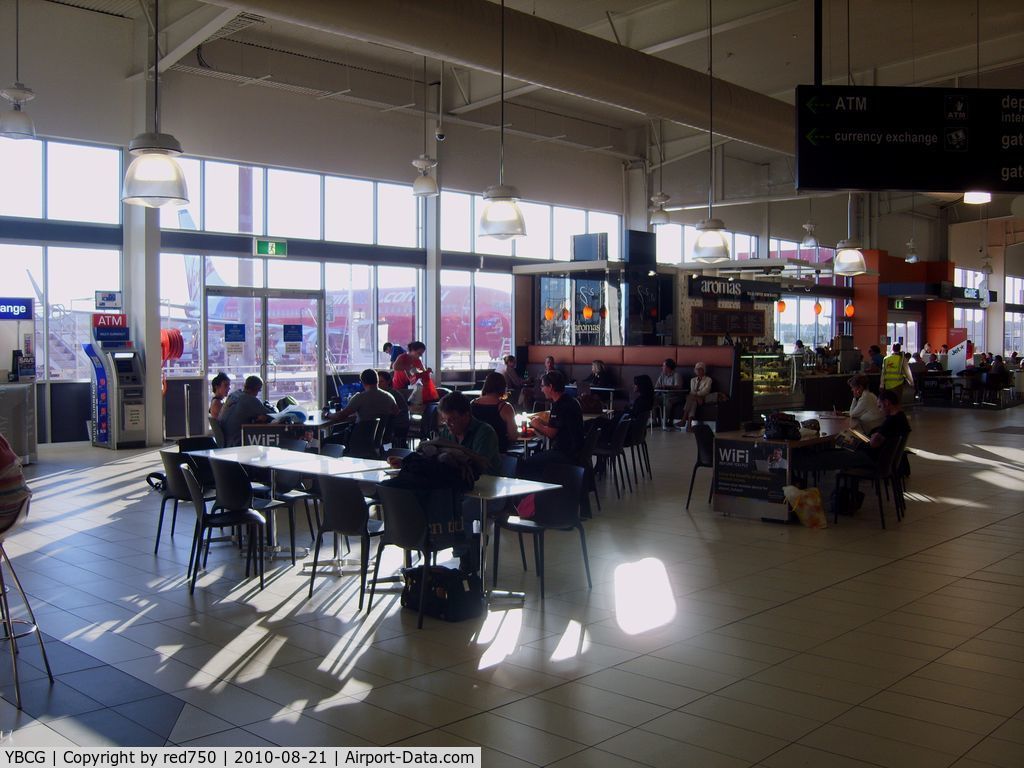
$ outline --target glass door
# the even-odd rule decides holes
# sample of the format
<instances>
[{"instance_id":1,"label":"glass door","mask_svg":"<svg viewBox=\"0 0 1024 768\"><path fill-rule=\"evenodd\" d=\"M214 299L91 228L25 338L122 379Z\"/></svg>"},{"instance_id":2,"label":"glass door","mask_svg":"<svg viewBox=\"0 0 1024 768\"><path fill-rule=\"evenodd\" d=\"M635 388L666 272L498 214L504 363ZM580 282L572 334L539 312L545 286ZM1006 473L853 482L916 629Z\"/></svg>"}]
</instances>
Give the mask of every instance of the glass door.
<instances>
[{"instance_id":1,"label":"glass door","mask_svg":"<svg viewBox=\"0 0 1024 768\"><path fill-rule=\"evenodd\" d=\"M323 304L323 294L261 289L209 287L207 291L206 348L206 372L208 381L221 370L232 378L232 390L241 388L246 376L257 375L264 381L262 398L272 403L290 395L308 414L320 409L323 392L323 364L320 345Z\"/></svg>"},{"instance_id":2,"label":"glass door","mask_svg":"<svg viewBox=\"0 0 1024 768\"><path fill-rule=\"evenodd\" d=\"M273 402L282 397L291 396L309 414L321 408L320 322L321 296L302 294L283 296L276 292L275 296L268 296L266 300L267 336L267 391Z\"/></svg>"}]
</instances>

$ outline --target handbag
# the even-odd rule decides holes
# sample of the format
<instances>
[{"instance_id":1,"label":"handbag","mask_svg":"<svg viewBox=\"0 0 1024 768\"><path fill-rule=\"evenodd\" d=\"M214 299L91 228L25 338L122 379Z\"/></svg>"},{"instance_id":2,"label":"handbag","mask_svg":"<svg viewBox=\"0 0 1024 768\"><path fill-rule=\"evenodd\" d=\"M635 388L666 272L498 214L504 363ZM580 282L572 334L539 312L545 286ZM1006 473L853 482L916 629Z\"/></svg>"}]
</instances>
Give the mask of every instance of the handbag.
<instances>
[{"instance_id":1,"label":"handbag","mask_svg":"<svg viewBox=\"0 0 1024 768\"><path fill-rule=\"evenodd\" d=\"M484 604L481 578L476 574L464 573L456 569L439 566L430 566L429 571L427 590L423 597L423 611L425 615L451 622L455 622L478 617L483 611ZM424 567L402 568L404 585L400 600L402 607L415 611L419 609Z\"/></svg>"},{"instance_id":2,"label":"handbag","mask_svg":"<svg viewBox=\"0 0 1024 768\"><path fill-rule=\"evenodd\" d=\"M764 438L768 440L798 440L801 438L800 429L800 424L793 415L780 412L767 415L765 427Z\"/></svg>"}]
</instances>

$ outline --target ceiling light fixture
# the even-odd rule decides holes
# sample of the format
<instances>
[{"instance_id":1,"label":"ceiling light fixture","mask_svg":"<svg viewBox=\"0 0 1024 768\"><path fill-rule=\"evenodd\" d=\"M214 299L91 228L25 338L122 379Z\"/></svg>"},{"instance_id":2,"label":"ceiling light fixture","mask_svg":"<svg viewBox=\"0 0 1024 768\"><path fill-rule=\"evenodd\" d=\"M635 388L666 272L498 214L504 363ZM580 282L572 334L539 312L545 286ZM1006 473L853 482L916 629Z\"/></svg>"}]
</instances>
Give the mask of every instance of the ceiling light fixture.
<instances>
[{"instance_id":1,"label":"ceiling light fixture","mask_svg":"<svg viewBox=\"0 0 1024 768\"><path fill-rule=\"evenodd\" d=\"M714 81L713 74L712 15L711 0L707 1L708 40L708 67L709 123L708 134L709 148L708 199L708 217L697 225L698 235L694 250L694 260L706 264L719 263L730 260L729 249L724 221L713 217L714 171L713 117L713 100Z\"/></svg>"},{"instance_id":2,"label":"ceiling light fixture","mask_svg":"<svg viewBox=\"0 0 1024 768\"><path fill-rule=\"evenodd\" d=\"M805 234L800 244L800 249L818 249L819 242L814 233L815 229L815 225L812 220L813 218L813 202L812 198L808 198L808 221L802 225Z\"/></svg>"},{"instance_id":3,"label":"ceiling light fixture","mask_svg":"<svg viewBox=\"0 0 1024 768\"><path fill-rule=\"evenodd\" d=\"M504 184L505 91L505 2L501 1L500 43L500 111L499 140L499 184L487 188L483 195L486 202L480 217L480 235L502 240L526 236L525 220L518 205L519 191L513 186Z\"/></svg>"},{"instance_id":4,"label":"ceiling light fixture","mask_svg":"<svg viewBox=\"0 0 1024 768\"><path fill-rule=\"evenodd\" d=\"M659 166L658 170L659 180L659 191L650 198L653 208L650 218L650 223L652 226L670 224L670 218L664 206L669 202L670 196L664 194L663 187L663 170L665 162L664 149L664 123L660 120L659 127L658 145L659 151Z\"/></svg>"},{"instance_id":5,"label":"ceiling light fixture","mask_svg":"<svg viewBox=\"0 0 1024 768\"><path fill-rule=\"evenodd\" d=\"M182 147L174 136L160 132L159 65L158 39L160 30L159 0L154 0L153 45L153 117L152 130L139 134L129 144L129 152L135 156L125 175L122 192L122 203L147 207L178 206L187 205L189 201L186 181L182 169L174 158L182 153Z\"/></svg>"},{"instance_id":6,"label":"ceiling light fixture","mask_svg":"<svg viewBox=\"0 0 1024 768\"><path fill-rule=\"evenodd\" d=\"M428 133L427 100L427 59L423 56L423 153L411 162L418 171L418 175L413 184L413 195L417 197L435 197L439 195L439 190L436 181L430 174L430 170L437 165L437 160L429 156L427 151Z\"/></svg>"},{"instance_id":7,"label":"ceiling light fixture","mask_svg":"<svg viewBox=\"0 0 1024 768\"><path fill-rule=\"evenodd\" d=\"M848 199L848 237L837 244L837 251L833 260L833 274L844 277L850 277L866 273L867 269L865 259L858 243L852 237L852 214L853 202L851 193Z\"/></svg>"},{"instance_id":8,"label":"ceiling light fixture","mask_svg":"<svg viewBox=\"0 0 1024 768\"><path fill-rule=\"evenodd\" d=\"M12 104L12 110L0 113L0 136L13 139L34 139L36 135L32 119L23 109L23 105L35 97L35 93L20 81L20 0L16 0L15 5L15 81L13 85L0 91L0 95Z\"/></svg>"},{"instance_id":9,"label":"ceiling light fixture","mask_svg":"<svg viewBox=\"0 0 1024 768\"><path fill-rule=\"evenodd\" d=\"M964 193L963 200L964 204L977 205L982 205L991 202L991 193L980 191L969 191Z\"/></svg>"}]
</instances>

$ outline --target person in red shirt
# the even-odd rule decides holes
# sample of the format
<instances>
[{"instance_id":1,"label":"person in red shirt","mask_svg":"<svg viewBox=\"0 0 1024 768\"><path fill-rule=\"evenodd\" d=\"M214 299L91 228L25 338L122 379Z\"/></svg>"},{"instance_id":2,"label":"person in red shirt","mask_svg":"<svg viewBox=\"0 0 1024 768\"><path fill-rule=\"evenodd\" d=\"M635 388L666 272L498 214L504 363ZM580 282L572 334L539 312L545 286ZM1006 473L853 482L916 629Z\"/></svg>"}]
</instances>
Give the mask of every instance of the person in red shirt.
<instances>
[{"instance_id":1,"label":"person in red shirt","mask_svg":"<svg viewBox=\"0 0 1024 768\"><path fill-rule=\"evenodd\" d=\"M425 371L421 359L426 348L425 344L419 341L413 341L408 346L408 351L396 358L393 364L393 388L398 389L406 389L416 382Z\"/></svg>"}]
</instances>

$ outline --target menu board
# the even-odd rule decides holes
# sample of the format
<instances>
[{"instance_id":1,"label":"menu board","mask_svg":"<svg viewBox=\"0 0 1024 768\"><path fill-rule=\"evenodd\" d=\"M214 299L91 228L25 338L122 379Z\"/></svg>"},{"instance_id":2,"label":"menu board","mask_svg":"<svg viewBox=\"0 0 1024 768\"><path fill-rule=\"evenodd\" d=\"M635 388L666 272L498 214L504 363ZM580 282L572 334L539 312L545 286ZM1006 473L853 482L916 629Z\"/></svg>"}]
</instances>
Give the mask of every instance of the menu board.
<instances>
[{"instance_id":1,"label":"menu board","mask_svg":"<svg viewBox=\"0 0 1024 768\"><path fill-rule=\"evenodd\" d=\"M765 335L765 310L726 309L694 307L692 311L692 336L723 336L727 333L731 336L742 336L759 337Z\"/></svg>"}]
</instances>

